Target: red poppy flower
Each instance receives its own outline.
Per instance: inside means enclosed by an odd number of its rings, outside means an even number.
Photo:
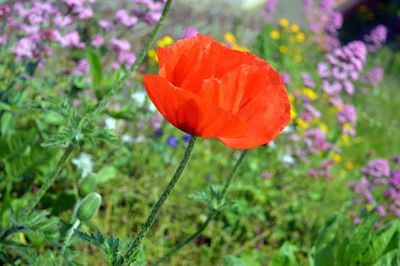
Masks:
[[[290,121],[290,108],[287,93],[279,75],[268,63],[250,53],[232,50],[201,34],[198,34],[194,37],[178,41],[169,47],[158,49],[158,57],[160,68],[158,75],[147,75],[143,78],[147,93],[158,110],[173,126],[191,135],[208,138],[219,138],[226,146],[237,149],[245,149],[252,148],[268,143],[278,135]]]

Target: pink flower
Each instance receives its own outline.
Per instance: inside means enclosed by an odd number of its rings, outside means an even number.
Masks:
[[[91,42],[92,45],[97,48],[103,45],[104,41],[104,40],[103,36],[100,35],[96,35],[92,37]]]
[[[116,21],[127,27],[130,27],[134,25],[138,22],[138,19],[135,17],[130,17],[127,11],[122,9],[120,9],[115,13],[115,17]]]

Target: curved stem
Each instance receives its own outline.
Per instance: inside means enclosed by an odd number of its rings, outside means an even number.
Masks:
[[[207,228],[209,223],[219,214],[219,210],[213,208],[209,213],[205,222],[201,224],[195,232],[185,238],[172,248],[164,255],[153,264],[153,266],[157,266],[166,260],[185,246],[191,242],[200,235],[201,235],[203,231]],[[231,183],[241,163],[247,154],[247,150],[244,150],[241,154],[224,185],[223,189],[217,201],[217,206],[221,206],[225,199]]]
[[[64,152],[62,156],[57,163],[55,168],[50,175],[45,181],[42,186],[30,202],[31,202],[28,207],[26,214],[29,215],[35,208],[47,191],[52,185],[60,174],[64,165],[73,151],[73,144],[69,144],[69,145]]]
[[[160,197],[153,207],[146,221],[142,226],[138,234],[132,243],[128,247],[127,251],[126,256],[129,262],[133,260],[138,250],[141,245],[143,240],[152,226],[160,211],[163,204],[164,204],[170,193],[177,183],[183,172],[188,162],[193,149],[194,145],[196,141],[196,137],[192,136],[189,142],[184,155],[175,173]]]
[[[73,235],[75,231],[79,226],[81,222],[79,221],[81,220],[77,219],[68,231],[61,250],[61,255],[63,255],[64,254],[66,249],[68,246]]]

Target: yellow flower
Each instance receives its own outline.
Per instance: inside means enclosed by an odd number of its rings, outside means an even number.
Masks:
[[[157,42],[157,46],[161,48],[163,48],[167,46],[172,44],[173,43],[173,39],[172,37],[167,35],[168,36],[164,36],[161,40],[160,38]]]
[[[295,98],[292,94],[288,94],[289,101],[290,103],[294,103],[295,99]]]
[[[337,111],[341,111],[344,107],[341,103],[340,105],[335,106],[335,108]]]
[[[280,52],[280,53],[284,54],[288,52],[288,48],[286,46],[282,45],[280,46],[278,47],[280,48],[278,48]]]
[[[294,58],[295,62],[300,63],[303,59],[303,57],[301,55],[297,54],[297,56],[296,54]]]
[[[301,127],[305,129],[307,129],[309,127],[309,123],[306,121],[300,118],[299,117],[296,121],[297,124]]]
[[[226,33],[224,37],[225,39],[225,41],[232,43],[236,42],[236,37],[231,33]]]
[[[343,143],[345,146],[349,146],[350,144],[350,136],[347,134],[343,134],[341,137],[341,139]]]
[[[326,124],[321,122],[319,125],[319,129],[320,129],[325,133],[329,132],[328,131],[328,128]]]
[[[290,23],[288,19],[286,18],[280,18],[279,23],[282,27],[286,27],[289,26],[289,22]]]
[[[154,63],[155,60],[157,63],[158,59],[157,54],[155,50],[156,49],[150,49],[148,52],[148,57],[150,58],[150,62],[153,63]]]
[[[231,48],[235,50],[242,51],[248,51],[248,49],[246,47],[238,45],[239,44],[233,43]]]
[[[296,35],[296,40],[299,42],[303,42],[305,39],[305,34],[302,32],[298,32]]]
[[[368,203],[367,205],[366,203],[366,208],[368,211],[372,211],[374,208],[374,206],[372,204]]]
[[[312,89],[308,88],[304,88],[303,91],[303,95],[304,95],[311,100],[315,100],[319,97],[317,95]]]
[[[290,111],[290,115],[292,120],[296,119],[297,115],[297,113],[293,107],[292,107]]]
[[[291,30],[294,34],[295,33],[299,32],[300,28],[299,25],[295,23],[296,24],[292,24],[291,26]]]
[[[272,30],[270,33],[270,37],[275,40],[278,39],[279,39],[280,35],[278,30],[274,29],[276,30]]]
[[[338,154],[334,154],[332,158],[333,161],[337,163],[339,163],[341,160],[341,156]]]
[[[352,128],[351,124],[347,123],[346,122],[343,126],[343,130],[348,131],[352,129]]]
[[[347,170],[353,170],[354,169],[354,165],[353,162],[347,162],[345,166]]]

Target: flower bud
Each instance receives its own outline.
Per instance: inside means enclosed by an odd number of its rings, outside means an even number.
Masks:
[[[101,204],[102,199],[100,195],[101,194],[95,193],[97,192],[92,192],[83,199],[79,207],[78,212],[78,219],[83,222],[89,221],[96,213],[99,208]]]
[[[90,175],[82,180],[79,187],[79,195],[80,197],[84,197],[95,190],[97,186],[96,177],[92,175]]]

